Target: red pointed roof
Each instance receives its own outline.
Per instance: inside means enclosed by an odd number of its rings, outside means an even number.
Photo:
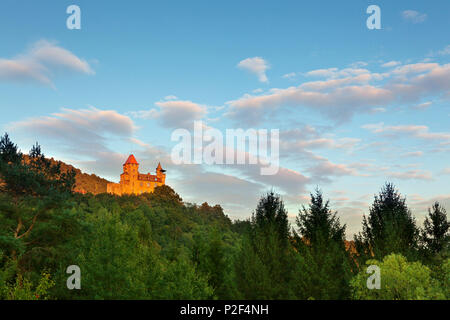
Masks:
[[[125,161],[125,165],[128,164],[138,164],[138,163],[135,158],[133,154],[131,154],[128,158],[126,162]]]
[[[162,168],[162,167],[159,161],[157,168],[156,169],[157,173],[160,172],[164,173],[165,172],[167,171],[163,169]]]

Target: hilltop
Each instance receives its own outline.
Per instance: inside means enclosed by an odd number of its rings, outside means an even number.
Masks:
[[[76,180],[74,190],[74,192],[81,193],[90,193],[95,195],[107,192],[107,184],[111,182],[94,174],[88,174],[83,172],[79,169],[71,165],[59,160],[54,160],[56,159],[50,157],[51,165],[55,165],[59,163],[62,172],[64,173],[73,169],[76,174],[75,178]],[[27,155],[24,155],[25,161],[27,161],[28,157]]]

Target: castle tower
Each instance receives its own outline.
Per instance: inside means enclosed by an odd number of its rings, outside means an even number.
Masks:
[[[134,156],[135,155],[130,155],[126,161],[123,165],[123,172],[121,176],[121,182],[120,182],[123,186],[123,192],[126,193],[130,194],[135,193],[136,185],[138,178],[139,173],[138,172],[139,165]]]
[[[123,173],[124,175],[128,175],[130,180],[137,180],[139,165],[134,156],[135,155],[130,155],[127,160],[123,165]]]
[[[165,183],[166,173],[165,175],[166,170],[163,169],[159,161],[157,168],[156,169],[156,173],[157,179],[161,181],[162,185],[166,184]]]

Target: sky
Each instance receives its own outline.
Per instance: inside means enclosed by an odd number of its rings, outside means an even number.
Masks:
[[[245,219],[251,216],[260,196],[272,189],[282,196],[293,224],[299,208],[308,203],[310,193],[319,187],[347,228],[348,237],[359,231],[363,214],[367,214],[374,197],[386,181],[393,182],[404,197],[420,225],[433,201],[439,201],[450,211],[450,103],[450,1],[260,1],[55,1],[1,0],[0,5],[0,127],[26,153],[37,140],[46,155],[69,163],[83,170],[117,182],[127,156],[132,152],[140,164],[140,172],[154,172],[159,161],[167,172],[167,181],[186,202],[220,204],[231,219]],[[178,143],[170,138],[177,129],[193,130],[194,121],[202,121],[204,128],[216,128],[225,134],[227,129],[279,130],[279,169],[276,175],[261,175],[261,164],[175,164],[170,154]],[[65,10],[71,5],[78,5],[81,13],[81,29],[68,29],[66,22],[70,15]],[[381,29],[368,29],[366,21],[372,15],[366,11],[370,4],[380,7]]]

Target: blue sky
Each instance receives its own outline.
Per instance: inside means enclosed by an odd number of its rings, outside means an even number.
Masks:
[[[233,219],[249,217],[260,195],[272,188],[283,196],[291,217],[295,216],[300,205],[308,202],[308,193],[319,185],[348,227],[349,234],[359,230],[362,213],[367,213],[373,196],[387,180],[395,182],[420,222],[433,201],[438,200],[450,208],[449,166],[450,138],[450,36],[449,1],[443,1],[235,1],[7,1],[0,2],[0,106],[3,110],[0,125],[26,151],[36,139],[41,143],[46,154],[71,163],[87,172],[117,180],[127,155],[133,151],[141,164],[141,171],[153,171],[159,160],[168,171],[167,181],[186,201],[220,203]],[[201,120],[208,126],[224,131],[230,128],[280,129],[280,168],[278,175],[261,177],[252,165],[239,166],[173,165],[169,155],[175,143],[169,139],[176,128],[190,127],[194,120]],[[66,7],[76,3],[81,9],[81,30],[66,29]],[[373,3],[381,8],[381,30],[368,30],[366,8]]]

